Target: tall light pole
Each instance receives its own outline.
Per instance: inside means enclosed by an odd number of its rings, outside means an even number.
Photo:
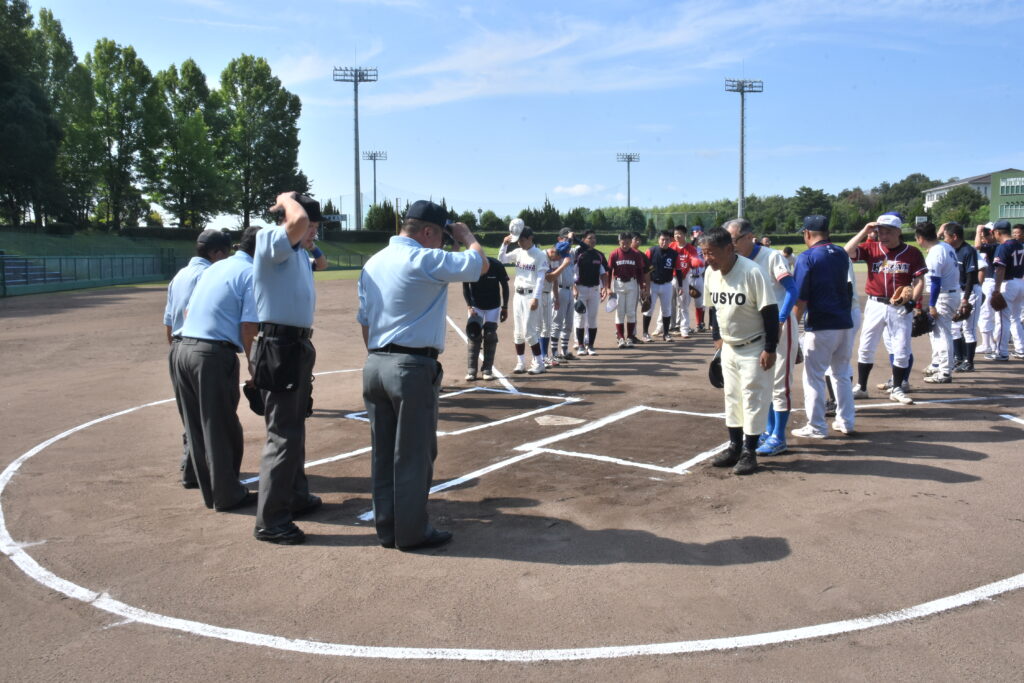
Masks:
[[[352,82],[354,86],[354,157],[356,230],[362,230],[362,201],[360,187],[360,159],[358,113],[358,86],[360,82],[376,82],[378,78],[378,72],[376,68],[347,67],[335,67],[333,71],[333,81],[338,82]]]
[[[387,151],[367,151],[362,154],[363,160],[371,160],[373,164],[374,190],[373,195],[373,205],[377,205],[377,186],[376,163],[378,160],[383,161],[387,160]]]
[[[745,93],[763,93],[763,81],[759,80],[733,79],[726,79],[724,89],[728,92],[738,92],[740,96],[740,127],[739,150],[739,192],[737,213],[739,218],[743,218],[745,206],[744,172],[745,158],[744,150],[745,138]]]
[[[630,208],[631,204],[631,163],[639,161],[639,153],[617,153],[616,157],[618,162],[625,162],[627,165],[627,208]]]

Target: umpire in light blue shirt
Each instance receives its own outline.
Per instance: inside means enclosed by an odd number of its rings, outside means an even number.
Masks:
[[[305,421],[310,400],[311,380],[316,354],[311,339],[316,299],[308,252],[302,246],[316,231],[322,218],[319,203],[306,195],[289,192],[279,195],[271,213],[283,212],[283,223],[259,232],[254,260],[254,281],[259,330],[253,354],[253,382],[261,391],[264,403],[267,438],[260,465],[259,497],[254,535],[257,540],[289,545],[303,543],[306,535],[294,524],[294,517],[317,510],[323,501],[310,493],[305,472]]]
[[[257,228],[249,228],[243,234],[239,250],[232,256],[213,264],[203,273],[190,298],[175,357],[176,397],[182,410],[190,448],[190,459],[206,506],[222,512],[253,503],[255,499],[238,479],[244,449],[242,430],[238,415],[240,363],[237,354],[243,351],[249,357],[251,341],[256,332],[256,307],[253,292],[252,254],[255,247]]]
[[[169,346],[168,362],[172,386],[176,383],[175,374],[175,356],[181,336],[180,330],[185,320],[185,310],[194,289],[204,271],[212,264],[229,256],[231,251],[231,242],[227,235],[221,231],[209,229],[204,231],[197,237],[196,248],[196,256],[192,257],[187,265],[178,271],[169,284],[163,321]],[[183,454],[180,465],[182,487],[188,489],[198,488],[198,484],[191,463],[187,436],[187,432],[182,433]],[[179,415],[184,426],[184,416],[179,403],[178,408]]]
[[[447,213],[441,206],[421,199],[408,209],[400,234],[365,264],[358,283],[359,310],[357,317],[369,353],[363,374],[363,396],[371,426],[373,503],[376,531],[382,546],[406,550],[443,545],[451,539],[452,533],[431,527],[426,506],[437,450],[438,399],[443,373],[438,357],[444,350],[449,283],[456,282],[476,282],[488,269],[488,259],[467,226],[462,223],[447,224]],[[469,250],[463,253],[442,250],[446,233]]]

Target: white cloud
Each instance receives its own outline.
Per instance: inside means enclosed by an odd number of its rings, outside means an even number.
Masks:
[[[594,194],[603,191],[605,188],[601,185],[591,185],[580,183],[570,186],[556,186],[553,190],[555,194],[561,194],[576,197],[584,196]]]
[[[276,27],[269,25],[259,25],[247,23],[222,21],[200,19],[188,18],[166,18],[165,21],[188,24],[210,26],[220,28],[230,28],[246,30],[268,31],[275,30]]]
[[[334,66],[344,66],[339,64],[335,55],[326,56],[317,52],[301,55],[285,54],[270,60],[274,74],[279,78],[286,87],[315,80],[330,80]],[[371,45],[368,51],[358,55],[359,62],[365,64],[383,51],[383,44],[377,39]]]
[[[610,195],[609,194],[609,199],[619,202],[625,201],[627,198],[627,194],[620,192]]]

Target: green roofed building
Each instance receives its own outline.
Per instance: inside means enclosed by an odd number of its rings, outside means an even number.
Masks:
[[[991,220],[1008,219],[1024,219],[1024,171],[1013,168],[955,181],[924,190],[925,200],[924,205],[926,210],[953,188],[963,185],[968,185],[983,195],[989,202]]]

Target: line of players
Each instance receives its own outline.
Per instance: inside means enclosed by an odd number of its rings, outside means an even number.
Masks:
[[[533,229],[513,223],[491,266],[478,282],[462,285],[467,308],[468,366],[466,380],[493,380],[498,324],[507,320],[511,295],[514,343],[517,360],[513,373],[539,374],[584,355],[595,356],[598,314],[602,305],[615,314],[616,343],[620,349],[655,340],[649,332],[657,301],[662,315],[653,334],[669,342],[674,330],[683,338],[705,330],[702,294],[705,260],[698,242],[704,231],[700,226],[660,232],[657,246],[641,252],[642,237],[637,233],[622,233],[618,236],[619,246],[607,258],[596,247],[596,233],[587,230],[579,240],[570,229],[562,229],[554,246],[544,251],[535,245]],[[642,339],[637,337],[637,312],[640,307],[643,320]],[[514,264],[515,272],[511,282],[503,264]],[[690,328],[689,308],[693,304],[696,328]],[[529,366],[525,355],[528,346],[532,356]],[[570,350],[575,332],[575,353]]]

